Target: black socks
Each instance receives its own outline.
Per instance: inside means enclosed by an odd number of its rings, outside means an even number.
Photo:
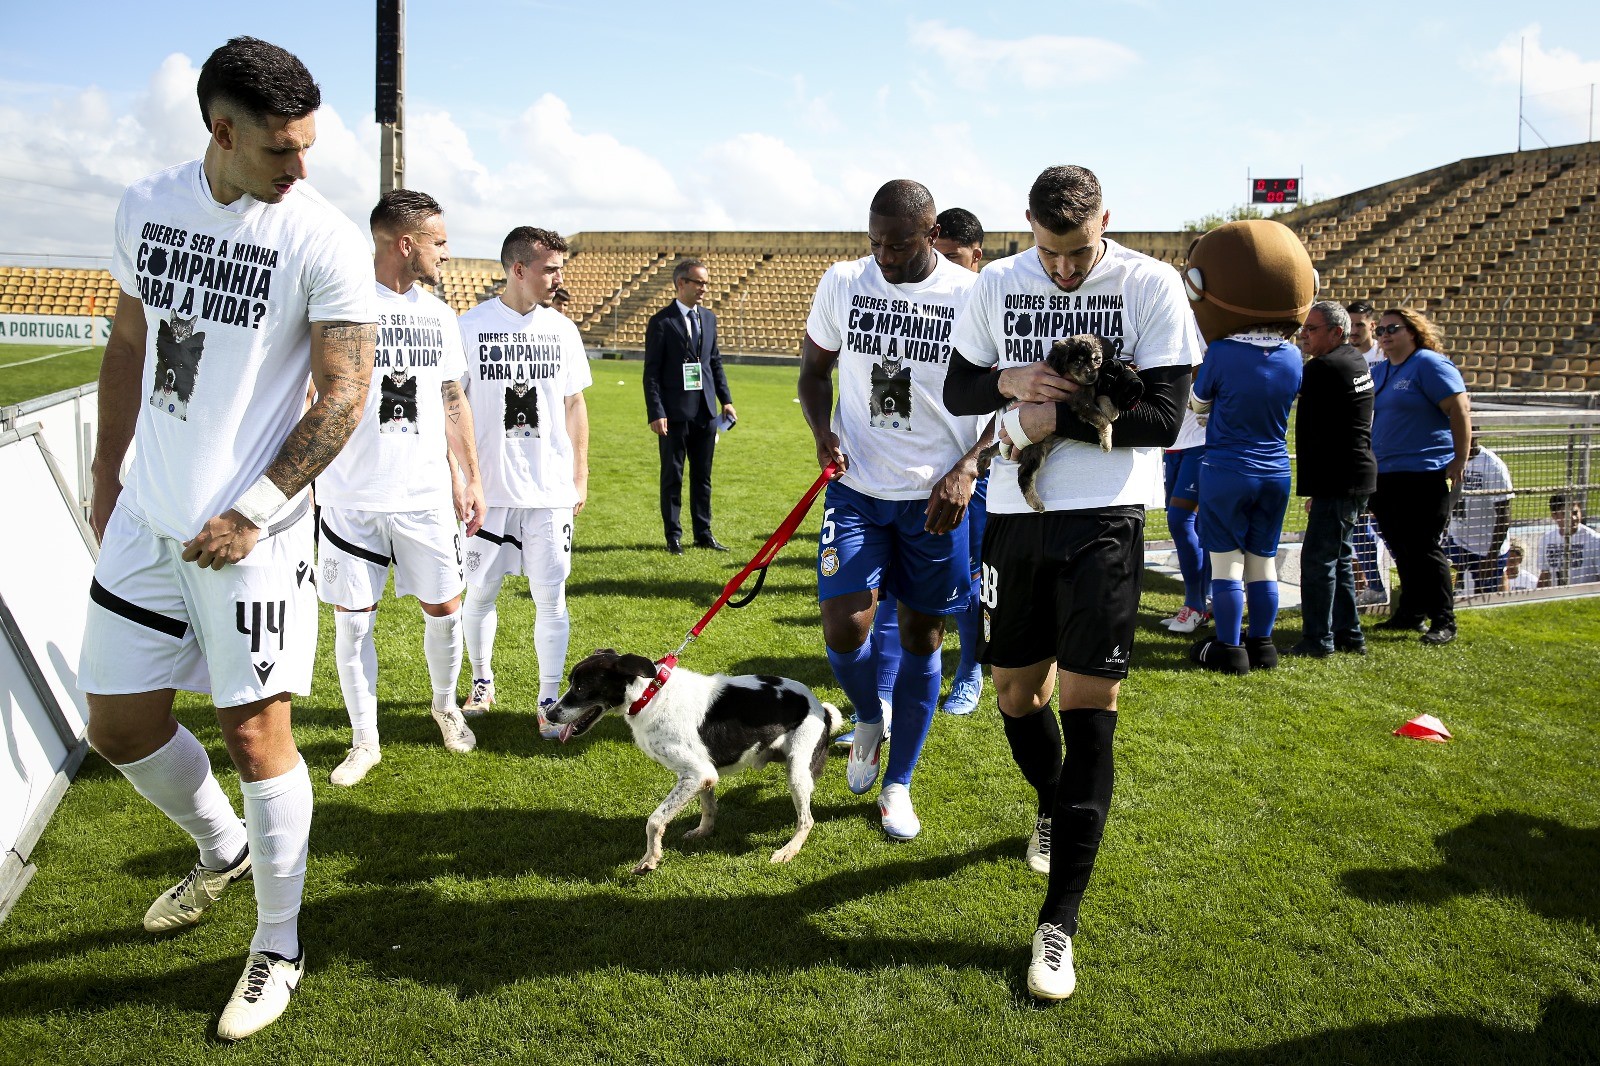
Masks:
[[[1037,815],[1050,817],[1055,805],[1058,780],[1061,774],[1063,757],[1061,732],[1053,709],[1048,704],[1038,712],[1022,717],[1002,716],[1006,735],[1014,760],[1028,783],[1034,787],[1038,798]]]
[[[1096,709],[1062,710],[1061,728],[1066,754],[1057,788],[1052,825],[1052,850],[1049,882],[1039,921],[1060,924],[1071,936],[1076,933],[1079,907],[1091,875],[1109,810],[1113,787],[1113,736],[1117,718],[1116,712]]]

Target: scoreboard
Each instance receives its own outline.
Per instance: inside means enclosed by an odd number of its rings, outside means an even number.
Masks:
[[[1255,204],[1294,204],[1299,202],[1300,179],[1296,178],[1254,178],[1251,182],[1251,202]]]

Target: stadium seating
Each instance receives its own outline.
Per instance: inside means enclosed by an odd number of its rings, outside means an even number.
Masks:
[[[1425,308],[1444,329],[1447,348],[1471,389],[1600,390],[1600,325],[1595,315],[1600,278],[1600,228],[1594,212],[1600,185],[1600,142],[1465,160],[1278,215],[1301,235],[1322,277],[1322,295],[1347,302],[1360,297],[1380,306],[1407,305]],[[637,351],[650,316],[672,298],[671,267],[690,254],[707,262],[711,284],[705,303],[719,315],[722,349],[729,353],[797,355],[814,287],[831,262],[863,256],[869,249],[863,232],[593,232],[572,236],[564,283],[573,296],[569,309],[590,348]],[[38,267],[0,267],[0,313],[82,315],[114,313],[117,287],[107,271]],[[459,313],[502,290],[505,273],[494,259],[453,259],[444,270],[441,296]],[[1193,233],[1111,231],[1116,240],[1177,266],[1183,263]],[[1031,246],[1030,233],[989,232],[985,257],[998,258]]]

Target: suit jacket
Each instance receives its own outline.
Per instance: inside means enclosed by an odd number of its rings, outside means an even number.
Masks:
[[[673,421],[703,421],[720,414],[721,406],[732,402],[717,345],[717,320],[715,314],[703,306],[699,309],[701,328],[700,352],[693,352],[687,323],[675,300],[650,318],[645,335],[644,389],[648,420],[652,421],[663,418]],[[700,362],[702,387],[698,393],[684,390],[682,364],[695,361]]]

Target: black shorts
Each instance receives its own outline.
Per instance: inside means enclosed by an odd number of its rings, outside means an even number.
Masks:
[[[1136,506],[1028,514],[990,514],[983,546],[980,596],[983,607],[979,661],[1002,668],[1024,668],[1052,658],[1063,671],[1120,680],[1128,675],[1143,577],[1144,509]]]

